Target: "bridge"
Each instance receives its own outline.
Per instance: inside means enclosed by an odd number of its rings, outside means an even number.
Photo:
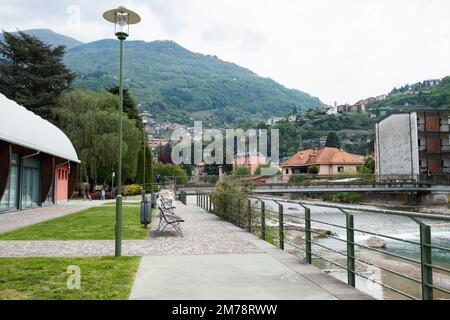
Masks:
[[[256,185],[253,189],[253,194],[258,194],[295,193],[325,193],[348,192],[368,192],[387,193],[385,192],[408,193],[414,192],[421,193],[450,193],[450,185],[440,185],[427,183],[415,182],[407,183],[404,182],[400,183],[352,183],[340,184],[334,183],[307,185],[295,184],[262,184]],[[186,192],[188,194],[194,194],[197,192],[208,192],[213,189],[213,185],[205,184],[190,184],[186,185],[181,185],[177,186],[177,190]]]

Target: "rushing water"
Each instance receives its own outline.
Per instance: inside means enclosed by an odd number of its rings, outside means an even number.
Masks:
[[[421,292],[420,285],[410,280],[406,279],[387,271],[380,269],[380,267],[394,271],[420,280],[420,265],[381,253],[375,252],[356,246],[356,256],[370,264],[357,263],[357,271],[371,280],[356,276],[357,288],[379,299],[401,299],[405,297],[391,290],[375,283],[376,281],[400,290],[410,295],[420,298]],[[350,211],[354,216],[354,228],[418,243],[420,242],[419,225],[410,218],[385,214],[379,214],[356,211]],[[420,245],[379,237],[386,241],[386,247],[379,250],[420,261]],[[311,209],[311,218],[340,226],[345,226],[345,214],[336,209],[308,205]],[[441,221],[423,220],[432,228],[432,244],[444,247],[450,247],[450,224]],[[283,206],[286,214],[285,221],[295,225],[304,224],[304,220],[295,218],[295,215],[304,219],[304,209],[298,205],[289,203]],[[321,259],[315,258],[313,264],[343,281],[347,281],[347,271]],[[313,253],[317,254],[345,266],[347,258],[341,254],[313,245]],[[346,253],[346,243],[328,237],[313,239],[319,244],[330,248],[338,252]],[[433,264],[450,269],[450,252],[433,249]],[[331,231],[334,236],[342,240],[346,239],[346,229],[314,222],[311,228]],[[434,271],[434,283],[450,291],[450,275],[439,271]],[[366,245],[366,241],[373,236],[362,232],[355,232],[355,242],[362,245]],[[304,240],[294,234],[289,235],[289,230],[287,235],[294,242],[300,245],[304,245]],[[449,299],[450,295],[434,290],[435,298]],[[267,201],[266,206],[270,208],[277,208],[277,204],[272,201]],[[295,248],[290,249],[295,252]]]

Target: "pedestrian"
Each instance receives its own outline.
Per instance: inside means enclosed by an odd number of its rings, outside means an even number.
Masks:
[[[158,184],[161,183],[161,176],[158,174],[156,177],[156,181]]]
[[[101,193],[101,200],[105,200],[106,198],[106,193],[104,188],[102,188]]]
[[[431,170],[428,169],[427,174],[427,180],[428,182],[432,182],[432,174]]]
[[[88,182],[86,182],[85,187],[85,197],[87,197],[91,202],[92,200],[90,193],[90,186]]]

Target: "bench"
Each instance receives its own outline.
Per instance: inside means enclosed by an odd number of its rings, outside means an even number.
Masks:
[[[161,205],[165,210],[171,212],[169,213],[174,214],[173,209],[177,208],[172,204],[172,200],[165,199],[162,195],[160,198]]]
[[[161,231],[162,232],[167,228],[171,228],[175,230],[178,234],[183,237],[182,231],[181,228],[181,223],[185,221],[183,219],[164,208],[160,206],[159,205],[160,216],[159,223],[157,231]]]

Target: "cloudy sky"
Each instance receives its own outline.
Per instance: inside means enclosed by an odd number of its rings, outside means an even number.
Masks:
[[[131,28],[131,38],[148,41],[170,39],[192,51],[219,56],[223,60],[234,62],[250,69],[262,76],[271,78],[290,88],[300,89],[320,98],[327,103],[353,103],[360,99],[389,92],[393,87],[432,78],[439,78],[450,74],[450,1],[446,0],[128,0],[118,1],[66,0],[0,0],[0,28],[10,31],[15,29],[48,28],[85,42],[111,37],[114,28],[102,19],[102,11],[124,5],[140,14],[143,22]]]

